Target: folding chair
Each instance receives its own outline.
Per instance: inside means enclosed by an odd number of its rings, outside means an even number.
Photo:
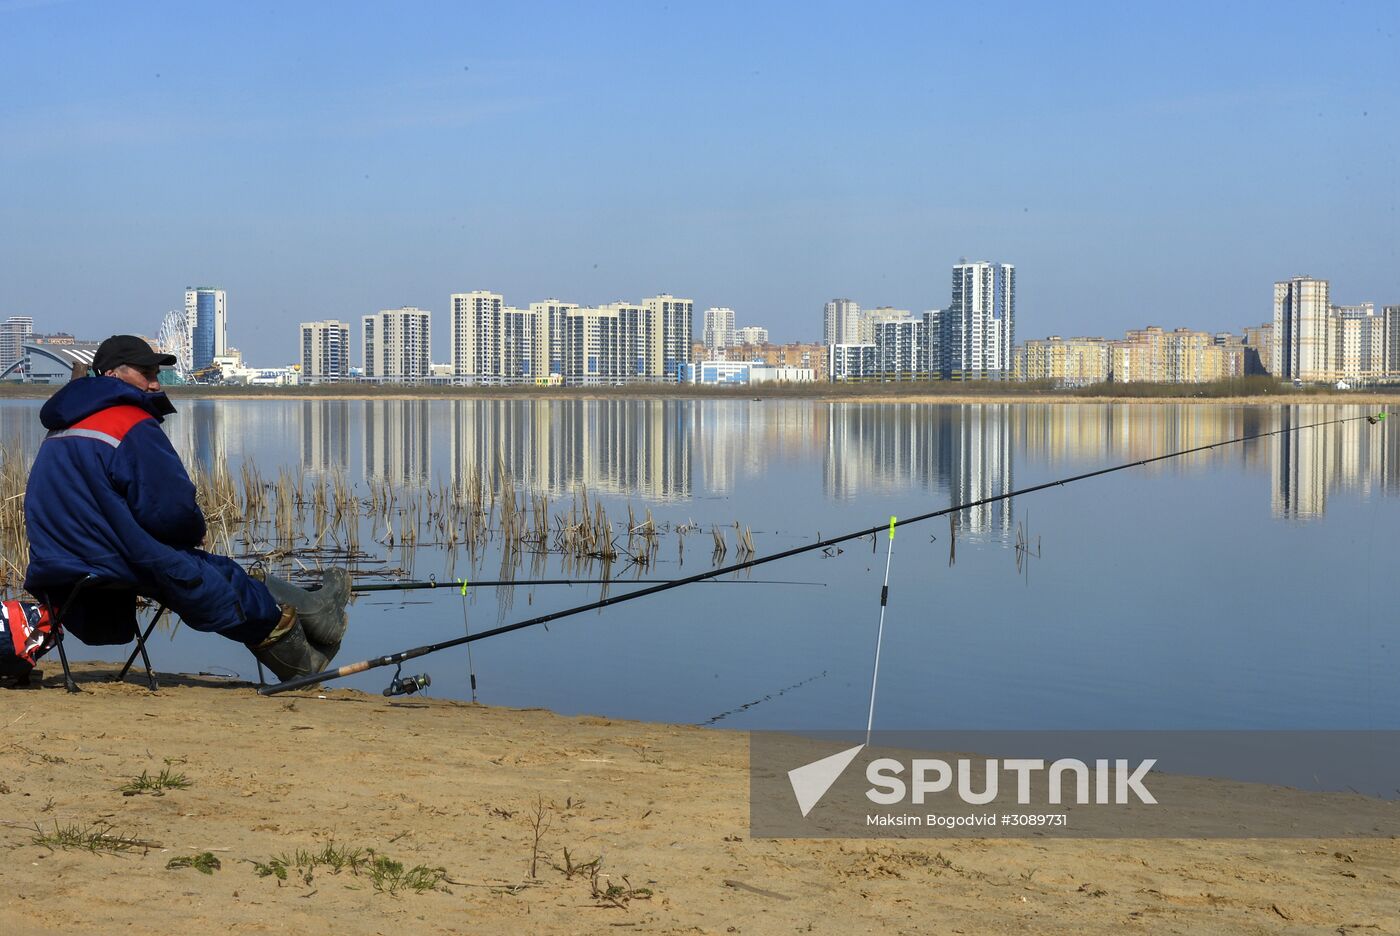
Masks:
[[[106,585],[100,577],[90,574],[77,582],[60,607],[55,611],[54,626],[57,647],[64,674],[66,690],[74,693],[80,691],[72,676],[63,642],[65,634],[64,623],[67,614],[74,606],[79,596],[89,590],[118,587],[128,590],[127,586]],[[136,629],[136,646],[114,681],[123,681],[138,655],[142,658],[146,670],[150,691],[155,692],[159,687],[147,653],[146,642],[166,608],[161,604],[143,633],[139,628]],[[53,604],[45,595],[44,602],[53,608]]]

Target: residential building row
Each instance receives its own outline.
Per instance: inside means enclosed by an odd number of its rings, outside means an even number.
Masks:
[[[736,327],[736,316],[734,310],[726,307],[713,307],[704,311],[701,337],[702,355],[696,361],[708,356],[721,360],[728,358],[727,349],[748,345],[763,345],[769,342],[768,328],[754,325]]]
[[[1128,331],[1123,339],[1053,337],[1028,341],[1016,351],[1015,372],[1018,379],[1055,381],[1058,385],[1079,386],[1101,382],[1198,383],[1244,376],[1267,375],[1300,383],[1325,383],[1349,386],[1400,382],[1400,305],[1385,305],[1378,314],[1373,302],[1346,306],[1330,303],[1330,282],[1301,275],[1274,285],[1274,321],[1243,329],[1243,334],[1211,333],[1180,328],[1168,332],[1155,326]]]
[[[1400,379],[1400,305],[1386,305],[1378,315],[1373,302],[1344,306],[1330,303],[1330,282],[1304,275],[1275,283],[1273,329],[1275,337],[1269,369],[1277,378],[1305,383],[1329,382],[1364,383],[1392,382]]]
[[[691,362],[693,301],[666,294],[650,297],[639,303],[621,302],[589,307],[555,299],[542,300],[522,309],[506,305],[502,294],[477,291],[451,296],[451,376],[457,380],[478,383],[561,383],[573,385],[625,381],[676,382],[683,366]]]
[[[1050,381],[1062,386],[1080,386],[1108,382],[1202,383],[1261,373],[1261,342],[1268,342],[1270,329],[1250,329],[1244,337],[1227,333],[1210,333],[1183,328],[1167,331],[1155,325],[1128,331],[1122,340],[1097,337],[1063,338],[1059,336],[1027,341],[1016,352],[1014,370],[1017,380]]]
[[[1014,264],[963,260],[952,267],[950,302],[946,308],[929,310],[916,317],[910,311],[886,307],[864,309],[855,301],[844,297],[827,302],[824,309],[824,333],[829,359],[828,378],[833,381],[858,380],[1011,379],[1013,371],[1016,307]]]
[[[641,381],[676,382],[691,361],[693,301],[666,294],[650,297],[639,303],[619,302],[591,308],[553,298],[519,308],[507,305],[502,294],[478,291],[451,295],[450,362],[444,365],[432,364],[431,311],[413,307],[385,310],[361,318],[362,377],[377,380],[437,380],[465,384],[587,384]],[[301,323],[300,370],[305,380],[344,379],[351,374],[348,323],[331,320]]]

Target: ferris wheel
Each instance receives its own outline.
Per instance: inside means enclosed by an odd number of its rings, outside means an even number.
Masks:
[[[175,355],[177,360],[173,368],[182,379],[188,379],[192,369],[192,348],[186,313],[182,310],[171,310],[164,316],[157,338],[161,352]]]

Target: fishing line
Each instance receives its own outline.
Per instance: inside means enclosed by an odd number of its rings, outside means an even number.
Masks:
[[[260,694],[270,695],[301,688],[385,666],[389,666],[432,653],[656,594],[686,585],[705,582],[746,569],[878,534],[887,528],[886,523],[874,527],[844,534],[682,578],[666,581],[643,588],[469,635],[418,647],[346,665],[336,669],[293,679],[259,689]],[[959,504],[896,521],[893,526],[909,525],[979,507],[1113,473],[1250,441],[1364,419],[1374,426],[1384,418],[1384,414],[1342,418],[1256,433],[1094,470]]]
[[[732,709],[720,713],[701,723],[697,723],[697,727],[706,727],[714,725],[730,716],[744,712],[764,702],[780,697],[805,685],[828,675],[828,670],[807,678]]]

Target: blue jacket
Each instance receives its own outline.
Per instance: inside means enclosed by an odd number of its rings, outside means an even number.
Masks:
[[[208,630],[239,625],[245,618],[234,590],[223,576],[209,574],[197,548],[205,535],[206,523],[196,501],[194,485],[159,423],[175,409],[164,393],[148,393],[109,376],[77,378],[56,392],[43,406],[39,416],[48,433],[29,474],[24,507],[31,556],[24,588],[37,596],[64,590],[91,572],[112,585],[123,585],[155,598],[176,597],[178,605],[200,608],[210,619]]]

